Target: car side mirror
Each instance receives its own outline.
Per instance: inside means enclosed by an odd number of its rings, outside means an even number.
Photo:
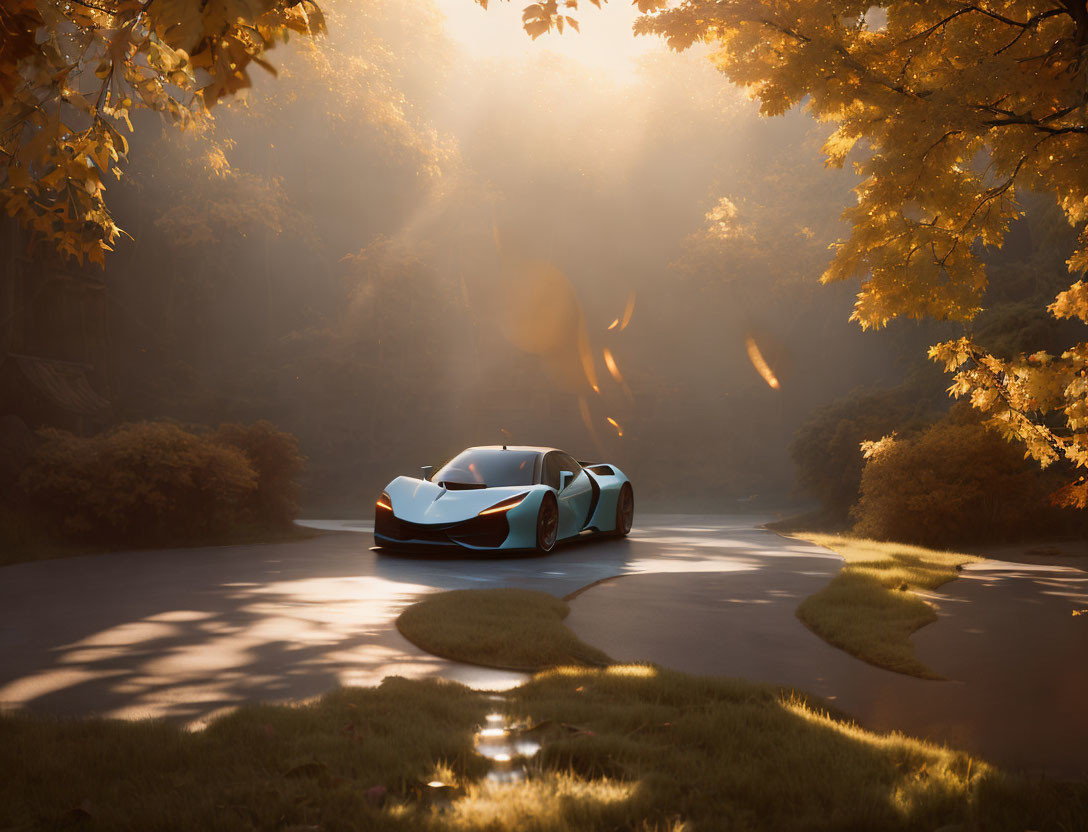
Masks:
[[[423,473],[423,479],[426,481],[430,481],[431,475],[434,469],[433,465],[420,466]]]
[[[574,476],[573,472],[564,470],[560,472],[560,491],[564,490],[571,481],[573,480]]]

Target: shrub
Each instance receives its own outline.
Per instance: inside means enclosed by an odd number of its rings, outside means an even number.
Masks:
[[[258,488],[258,474],[240,449],[186,431],[173,423],[141,422],[121,426],[92,438],[82,438],[56,429],[39,430],[39,445],[20,478],[20,486],[31,502],[63,535],[84,541],[143,545],[194,541],[220,536],[246,519],[247,507]]]
[[[861,442],[876,439],[893,431],[908,433],[921,429],[927,422],[927,407],[919,403],[912,389],[897,388],[893,389],[860,389],[814,412],[796,434],[790,448],[791,455],[796,465],[799,484],[804,491],[820,499],[824,511],[834,519],[844,521],[848,519],[850,508],[857,502],[864,461],[858,449]]]
[[[1081,518],[1050,506],[1048,496],[1056,486],[1055,477],[1024,458],[1021,450],[982,425],[968,406],[958,405],[944,418],[913,439],[886,438],[869,446],[861,482],[861,498],[853,513],[856,518],[855,532],[860,536],[940,547],[964,543],[1005,542],[1036,535],[1049,535],[1066,531]]]
[[[290,526],[298,512],[298,487],[296,479],[303,469],[304,458],[300,452],[298,440],[293,434],[281,431],[269,421],[261,420],[251,425],[223,424],[209,437],[212,441],[241,451],[257,475],[257,488],[249,496],[246,502],[253,521],[262,526]]]

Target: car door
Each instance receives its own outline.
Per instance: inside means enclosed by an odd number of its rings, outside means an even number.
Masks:
[[[545,460],[544,469],[544,478],[547,483],[558,489],[559,525],[559,537],[564,538],[576,535],[582,531],[588,514],[592,497],[592,488],[589,476],[573,458],[563,452],[551,452]],[[568,480],[565,488],[561,488],[561,471],[570,471],[574,476]]]

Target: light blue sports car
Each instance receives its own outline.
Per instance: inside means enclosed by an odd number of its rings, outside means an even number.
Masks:
[[[546,555],[561,541],[592,533],[625,536],[630,532],[634,511],[633,489],[627,478],[614,464],[582,463],[554,448],[503,445],[467,448],[430,477],[430,467],[424,468],[424,478],[396,477],[385,489],[376,504],[375,541],[384,550],[456,547],[471,550],[534,551]]]

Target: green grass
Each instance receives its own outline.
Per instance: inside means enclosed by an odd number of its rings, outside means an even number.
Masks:
[[[1088,782],[1076,785],[1016,780],[965,754],[896,734],[877,735],[833,718],[798,694],[740,680],[690,676],[646,666],[616,666],[603,671],[562,669],[540,675],[514,692],[514,708],[531,720],[577,727],[545,732],[540,770],[546,774],[562,773],[590,783],[627,784],[627,799],[597,806],[594,823],[569,826],[580,829],[791,830],[931,830],[958,823],[965,830],[1081,829],[1088,814]],[[575,803],[572,816],[586,807]]]
[[[408,640],[430,653],[449,659],[498,668],[531,671],[564,665],[604,666],[610,662],[608,655],[580,641],[562,622],[570,612],[567,603],[546,593],[518,589],[451,590],[431,595],[405,609],[396,621],[397,628]]]
[[[479,779],[488,767],[473,751],[472,730],[488,709],[484,697],[454,683],[389,679],[375,689],[339,689],[313,703],[293,706],[250,705],[212,722],[205,731],[194,734],[168,723],[64,720],[13,714],[0,717],[0,829],[37,830],[71,827],[83,830],[264,830],[309,829],[336,830],[417,828],[408,819],[398,820],[368,802],[366,790],[384,785],[391,799],[409,803],[439,765],[463,779]]]
[[[473,753],[473,729],[496,702],[453,683],[389,679],[376,689],[341,689],[303,706],[246,706],[194,734],[164,723],[61,720],[15,714],[0,718],[0,829],[156,832],[160,830],[323,832],[386,830],[521,832],[756,830],[933,830],[952,824],[963,830],[1075,830],[1088,815],[1088,785],[1011,778],[964,754],[896,735],[878,736],[830,718],[795,694],[743,681],[688,676],[645,666],[615,666],[607,669],[565,668],[541,674],[496,706],[529,725],[543,745],[524,783],[498,786],[485,779],[486,762]],[[435,802],[424,785],[433,778],[449,784],[448,801]],[[385,790],[385,802],[372,799],[375,786]]]
[[[914,590],[934,590],[957,577],[956,566],[983,559],[972,555],[931,550],[923,547],[861,539],[840,535],[799,533],[794,536],[835,551],[846,560],[842,570],[825,588],[804,600],[798,608],[797,615],[804,624],[823,639],[862,660],[882,668],[926,679],[943,678],[916,657],[910,637],[915,631],[937,619],[934,606],[915,594]]]

